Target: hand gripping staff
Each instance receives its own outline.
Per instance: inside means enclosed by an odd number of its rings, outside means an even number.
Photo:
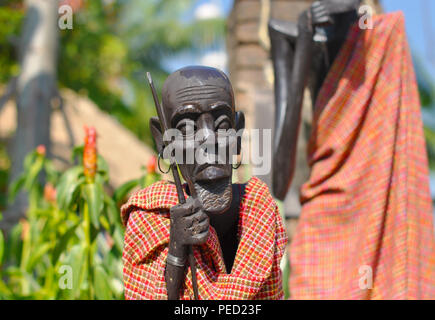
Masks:
[[[152,93],[155,104],[156,109],[162,131],[162,136],[168,129],[168,123],[156,92],[151,75],[148,71],[147,76],[148,80]],[[184,194],[182,185],[178,170],[178,166],[175,160],[171,161],[170,168],[171,168],[173,177],[177,192],[178,198],[180,204],[184,204],[186,201]],[[192,276],[192,280],[194,295],[194,299],[198,301],[198,290],[196,274],[196,269],[192,246],[188,246],[188,259],[191,270]],[[195,190],[191,190],[193,197],[197,197],[196,196]],[[166,144],[164,140],[165,145]]]

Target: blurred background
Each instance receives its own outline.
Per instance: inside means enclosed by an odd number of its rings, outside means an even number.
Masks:
[[[119,228],[114,228],[101,218],[98,223],[83,224],[83,232],[71,221],[57,227],[53,235],[46,230],[47,216],[77,221],[75,216],[86,218],[86,213],[92,214],[95,203],[80,175],[72,178],[71,168],[85,164],[70,154],[79,154],[86,135],[85,126],[96,127],[99,165],[102,181],[92,180],[105,200],[97,203],[96,216],[108,210],[116,211],[131,190],[160,178],[155,171],[155,153],[148,122],[155,112],[152,96],[145,80],[145,72],[150,71],[159,90],[168,74],[185,65],[197,64],[218,67],[229,74],[236,94],[237,107],[245,112],[248,128],[273,128],[273,73],[270,59],[267,23],[270,17],[296,21],[298,14],[310,5],[310,0],[66,0],[59,1],[25,0],[0,0],[0,156],[0,209],[4,234],[0,240],[0,295],[9,298],[105,298],[96,295],[96,287],[109,286],[112,293],[107,298],[122,298],[120,255],[122,248],[122,231],[119,220],[115,223]],[[435,200],[435,22],[435,3],[430,0],[366,0],[376,13],[403,10],[419,86],[431,171],[431,190]],[[304,149],[309,135],[311,116],[308,101],[304,111],[298,154],[298,170],[287,200],[279,205],[287,220],[290,237],[297,222],[299,212],[298,189],[308,175]],[[72,254],[85,255],[88,262],[88,273],[80,270],[78,278],[83,280],[76,293],[67,295],[51,286],[61,280],[57,271]],[[244,181],[249,175],[249,165],[238,170],[237,178]],[[86,238],[90,246],[81,249],[76,245]],[[25,239],[36,244],[33,251],[26,247]],[[50,198],[47,182],[51,183],[55,194]],[[59,247],[52,239],[64,239],[65,244]],[[73,201],[81,198],[84,206],[73,206]],[[90,271],[99,260],[100,271]],[[105,268],[109,260],[116,267]],[[25,250],[38,254],[25,256]],[[38,146],[43,146],[44,150],[35,151]]]

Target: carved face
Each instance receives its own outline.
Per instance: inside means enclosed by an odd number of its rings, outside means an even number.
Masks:
[[[230,129],[237,131],[244,128],[244,114],[235,112],[233,91],[226,75],[217,69],[205,67],[186,67],[171,74],[165,82],[162,93],[163,107],[169,127],[178,130],[179,138],[173,143],[175,154],[183,154],[183,160],[177,159],[181,173],[188,184],[190,190],[196,192],[203,205],[204,210],[211,214],[218,214],[227,210],[231,204],[232,196],[232,168],[228,154],[231,147],[231,141],[238,141],[227,138],[223,133]],[[159,148],[161,136],[156,130],[155,120],[152,120],[151,125],[156,142]],[[235,147],[239,152],[240,146]]]

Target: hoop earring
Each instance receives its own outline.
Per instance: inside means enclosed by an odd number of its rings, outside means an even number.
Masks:
[[[166,172],[164,172],[161,168],[160,164],[161,156],[161,152],[159,152],[158,157],[158,167],[159,171],[163,174],[165,174],[169,173],[170,169],[170,166]]]
[[[234,167],[233,164],[231,165],[234,170],[236,170],[241,166],[243,157],[243,152],[241,158],[241,159],[239,163]]]

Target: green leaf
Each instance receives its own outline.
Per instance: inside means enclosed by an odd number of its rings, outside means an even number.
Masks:
[[[290,272],[289,261],[290,260],[286,259],[288,257],[285,257],[285,264],[284,269],[282,274],[283,280],[283,290],[285,298],[285,299],[289,299],[290,295],[290,293],[288,281]]]
[[[122,233],[119,229],[120,228],[116,228],[112,236],[113,240],[114,238],[115,247],[121,252],[123,251],[124,241],[124,237]]]
[[[0,229],[0,268],[3,265],[2,260],[3,260],[4,250],[4,243],[5,241],[4,236],[2,231]]]
[[[71,159],[72,162],[75,162],[76,158],[80,159],[78,161],[79,164],[82,164],[83,158],[84,147],[82,144],[81,146],[77,146],[73,148]]]
[[[23,276],[24,276],[24,271],[19,268],[15,266],[11,266],[7,268],[5,274],[11,277],[15,277],[19,278]]]
[[[53,251],[52,260],[51,259],[53,266],[57,262],[62,252],[64,252],[71,237],[75,235],[75,233],[77,226],[81,223],[77,223],[68,229],[60,238],[56,244],[56,245]]]
[[[104,192],[100,185],[94,183],[92,184],[87,184],[83,186],[83,196],[85,200],[88,205],[90,218],[92,223],[97,230],[99,226],[99,216],[104,206]]]
[[[59,183],[57,187],[57,201],[60,208],[66,210],[69,208],[76,192],[77,192],[78,188],[81,184],[85,182],[83,174],[83,167],[77,166],[67,170],[61,177]]]
[[[12,292],[11,291],[5,283],[0,279],[0,300],[4,299],[8,299],[12,296]]]
[[[117,189],[115,191],[113,195],[113,198],[117,205],[118,204],[124,200],[128,193],[134,188],[140,185],[140,181],[139,179],[135,179],[127,182],[122,185]]]
[[[33,151],[26,155],[25,159],[24,160],[23,166],[24,172],[25,172],[29,171],[31,167],[35,161],[37,157],[42,157],[35,152],[37,151]]]
[[[139,179],[139,183],[141,188],[145,188],[147,187],[146,182],[146,178],[148,174],[146,173],[144,173]]]
[[[109,283],[113,294],[115,297],[115,299],[123,299],[123,289],[124,289],[122,280],[121,280],[117,278],[111,278]]]
[[[30,257],[29,262],[26,268],[28,271],[32,271],[35,266],[41,259],[50,249],[52,246],[52,244],[50,243],[45,243],[40,246],[36,247],[38,248],[33,252],[32,252]]]
[[[55,168],[52,162],[47,160],[45,162],[44,169],[47,175],[47,181],[52,182],[50,183],[56,184],[59,174],[59,173]]]
[[[21,174],[11,185],[9,191],[9,202],[12,203],[20,190],[23,188],[26,177],[24,174]]]
[[[99,221],[103,228],[107,230],[110,230],[110,225],[107,219],[104,215],[100,215],[99,217]]]
[[[29,169],[26,173],[26,178],[24,184],[24,188],[28,190],[30,190],[34,184],[36,180],[44,165],[45,159],[44,157],[40,156],[39,155],[31,165]]]
[[[106,211],[110,222],[112,226],[114,226],[121,225],[120,212],[113,199],[111,198],[106,194],[105,195]]]
[[[111,289],[108,280],[108,276],[104,269],[99,265],[95,268],[94,285],[96,298],[100,300],[110,300],[112,297],[111,293]]]
[[[103,173],[106,175],[108,175],[109,171],[109,167],[105,159],[100,155],[98,155],[97,162],[97,168],[98,172]]]
[[[70,290],[63,290],[67,299],[75,299],[79,298],[80,290],[82,286],[84,279],[84,273],[86,272],[85,253],[85,249],[83,244],[75,244],[69,251],[66,255],[66,260],[64,265],[71,267],[73,275],[73,279],[72,280],[73,284],[73,288]]]
[[[6,259],[11,261],[15,264],[19,264],[20,262],[22,250],[22,245],[23,243],[21,239],[22,229],[22,224],[16,224],[13,228],[11,232],[8,236],[8,242],[6,248],[5,246],[6,252]]]

